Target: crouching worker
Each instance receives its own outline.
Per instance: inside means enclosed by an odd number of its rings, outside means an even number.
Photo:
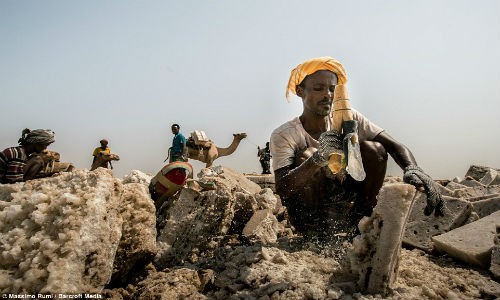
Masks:
[[[428,197],[427,216],[435,210],[436,215],[442,214],[443,206],[441,197],[432,179],[421,170],[410,150],[360,113],[349,106],[346,86],[347,78],[343,66],[332,57],[322,57],[309,60],[297,66],[291,73],[287,90],[287,99],[290,92],[302,98],[303,113],[299,116],[275,129],[271,136],[271,151],[277,191],[288,209],[291,222],[298,231],[312,231],[322,232],[327,228],[331,231],[338,220],[347,216],[351,219],[355,219],[350,225],[356,224],[363,215],[369,215],[377,202],[376,197],[383,183],[389,154],[404,171],[404,181],[424,189]],[[332,172],[331,155],[343,156]],[[350,120],[336,119],[340,113],[349,113]],[[356,134],[356,145],[352,144],[351,139]],[[336,110],[335,101],[343,106]],[[346,152],[346,140],[349,144],[349,153]],[[345,168],[345,158],[348,158],[348,167]]]
[[[167,199],[173,195],[185,185],[188,178],[192,178],[193,168],[188,162],[177,161],[168,164],[161,169],[151,180],[149,186],[149,190],[151,197],[154,202],[157,209],[161,207],[167,200]]]
[[[39,173],[43,169],[44,163],[43,159],[38,155],[52,143],[55,141],[55,135],[53,131],[40,129],[35,130],[23,129],[22,136],[18,141],[21,146],[11,147],[0,152],[0,183],[11,183],[20,182],[36,178]]]

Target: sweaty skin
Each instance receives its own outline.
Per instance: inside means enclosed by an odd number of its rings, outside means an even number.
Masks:
[[[410,165],[416,165],[415,158],[407,147],[393,139],[389,134],[383,131],[371,141],[364,141],[360,143],[360,147],[366,179],[358,184],[362,185],[363,198],[362,203],[358,203],[369,212],[376,204],[376,197],[383,183],[387,166],[388,153],[402,169]],[[327,70],[320,70],[306,77],[296,89],[297,95],[302,98],[303,106],[303,113],[299,118],[306,132],[317,140],[320,134],[328,130],[329,116],[333,101],[333,94],[337,80],[335,73]],[[297,153],[294,164],[275,170],[276,184],[276,190],[281,197],[286,198],[293,196],[299,196],[304,203],[313,203],[315,198],[323,197],[326,190],[323,186],[328,181],[323,170],[308,158],[317,150],[313,148],[308,148]]]

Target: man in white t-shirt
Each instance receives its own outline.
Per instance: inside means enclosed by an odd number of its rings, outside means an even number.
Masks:
[[[292,224],[300,231],[310,228],[321,229],[322,226],[331,226],[331,221],[340,215],[346,215],[356,212],[354,219],[358,219],[363,215],[368,215],[376,204],[376,197],[384,181],[389,154],[404,171],[404,181],[426,191],[428,198],[428,205],[425,212],[429,214],[435,210],[435,215],[442,215],[443,207],[442,199],[432,179],[419,168],[414,157],[408,148],[394,139],[384,130],[370,121],[360,113],[352,109],[352,116],[357,124],[357,131],[362,162],[366,176],[365,180],[357,181],[348,175],[333,174],[328,167],[329,158],[332,153],[337,153],[343,149],[343,135],[333,128],[332,107],[336,85],[346,85],[347,79],[344,68],[339,62],[330,57],[321,57],[306,61],[292,70],[287,90],[287,99],[290,92],[302,98],[303,108],[302,115],[276,128],[272,133],[270,142],[277,192],[287,207]]]

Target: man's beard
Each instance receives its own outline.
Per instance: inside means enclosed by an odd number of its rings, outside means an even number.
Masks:
[[[320,107],[316,110],[315,111],[316,115],[319,116],[324,117],[329,115],[331,111],[332,106],[332,102],[330,101],[323,101],[319,103],[318,104],[322,107]],[[323,109],[324,104],[325,105],[328,104],[328,109]]]

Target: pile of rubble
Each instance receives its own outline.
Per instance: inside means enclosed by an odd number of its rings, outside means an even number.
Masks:
[[[242,175],[228,168],[220,166],[202,170],[197,179],[156,209],[147,189],[151,176],[136,170],[122,179],[115,178],[109,170],[99,169],[92,171],[80,170],[53,177],[10,185],[0,185],[0,292],[5,294],[38,293],[97,293],[108,299],[312,299],[489,298],[500,297],[499,271],[500,255],[497,229],[500,221],[498,170],[472,166],[463,180],[440,181],[446,208],[446,217],[424,216],[425,195],[395,178],[388,179],[379,195],[379,204],[370,218],[365,218],[360,224],[360,234],[352,244],[347,241],[336,248],[307,241],[295,235],[288,221],[286,208],[269,187],[262,188]]]

